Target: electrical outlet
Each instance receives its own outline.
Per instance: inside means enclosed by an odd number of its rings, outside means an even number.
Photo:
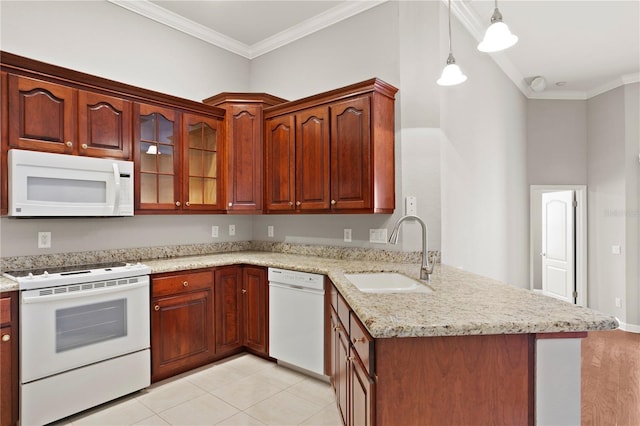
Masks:
[[[417,198],[414,196],[407,196],[405,200],[405,214],[408,215],[417,215]]]
[[[621,246],[619,245],[612,245],[611,248],[612,254],[619,255],[621,254]]]
[[[214,226],[211,227],[211,234],[212,238],[218,238],[219,236],[219,227],[214,225]]]
[[[344,242],[352,242],[352,229],[344,229]]]
[[[274,226],[270,225],[267,227],[267,231],[268,237],[274,237]]]
[[[377,243],[386,244],[387,242],[387,231],[386,227],[381,229],[370,229],[369,232],[369,242],[372,243]]]
[[[230,224],[229,227],[229,236],[234,236],[235,234],[235,230],[236,232],[235,226],[234,224]]]
[[[622,307],[621,306],[621,299],[619,298],[615,298],[615,306],[618,308]]]
[[[51,248],[51,232],[38,232],[38,248]]]

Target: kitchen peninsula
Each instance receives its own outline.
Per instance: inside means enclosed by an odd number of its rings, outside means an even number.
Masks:
[[[260,250],[276,249],[265,243],[253,242],[243,246],[240,251],[148,260],[143,248],[132,261],[142,260],[155,274],[239,265],[268,266],[323,274],[327,276],[327,308],[325,345],[336,353],[329,320],[334,304],[347,336],[362,325],[364,337],[353,337],[354,345],[346,360],[352,363],[356,354],[363,358],[370,387],[364,402],[355,395],[346,399],[354,410],[353,404],[364,404],[364,413],[356,407],[352,418],[362,414],[368,424],[418,424],[418,420],[439,425],[445,419],[456,424],[467,424],[482,419],[494,424],[542,424],[545,419],[575,420],[576,408],[579,421],[580,340],[588,331],[614,329],[618,324],[615,318],[444,265],[437,265],[428,286],[434,291],[427,293],[397,294],[369,294],[361,292],[345,278],[344,273],[375,271],[396,271],[417,279],[420,265],[404,253],[391,254],[385,251],[356,251],[348,254],[338,248],[312,248],[301,246],[286,253]],[[552,406],[554,397],[575,385],[577,379],[577,395],[561,394],[562,410]],[[358,344],[370,337],[369,352],[361,353]],[[1,291],[16,290],[11,282],[3,278]],[[340,384],[333,375],[329,364],[327,370],[338,390]],[[552,372],[564,370],[567,364],[575,366],[559,375]]]

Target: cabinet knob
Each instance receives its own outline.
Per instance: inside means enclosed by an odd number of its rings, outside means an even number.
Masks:
[[[180,205],[181,207],[181,202],[179,201],[177,201],[176,200],[175,205],[179,207]]]
[[[290,201],[289,204],[289,206],[293,206],[293,202]]]
[[[335,200],[331,200],[331,205],[335,205],[336,203],[336,201]]]
[[[187,287],[188,286],[188,282],[186,281],[184,281],[183,284],[184,287]]]
[[[246,289],[242,289],[242,292],[243,294],[248,292],[247,291]]]
[[[2,336],[2,341],[5,342],[10,341],[11,337],[9,334],[5,334],[3,335]]]
[[[353,343],[355,344],[359,342],[363,343],[365,342],[365,338],[363,337],[359,338],[355,338],[355,336],[352,340]]]
[[[81,145],[82,149],[87,149],[88,147],[88,146],[86,143]]]
[[[233,205],[232,201],[231,203],[230,201],[228,204],[228,207],[232,207]]]
[[[340,328],[340,326],[334,326],[333,329],[334,331],[338,331]]]
[[[185,201],[185,206],[188,206],[186,207],[190,206],[190,202],[188,200],[186,203]]]
[[[155,311],[159,311],[160,310],[160,306],[159,305],[155,305],[154,308]]]
[[[300,206],[301,204],[301,202],[300,201],[296,201],[296,206]]]
[[[355,357],[353,356],[349,356],[347,359],[350,361],[354,361],[355,359]]]
[[[70,141],[68,141],[65,143],[67,147],[72,147],[73,145],[74,144]]]

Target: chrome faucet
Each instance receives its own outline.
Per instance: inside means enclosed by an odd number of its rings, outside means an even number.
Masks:
[[[435,261],[429,262],[428,248],[427,227],[425,223],[418,217],[413,215],[407,215],[400,218],[396,223],[389,239],[389,244],[397,244],[398,240],[400,224],[406,220],[415,220],[419,222],[422,228],[422,263],[420,273],[420,279],[429,281],[430,275],[433,271]]]

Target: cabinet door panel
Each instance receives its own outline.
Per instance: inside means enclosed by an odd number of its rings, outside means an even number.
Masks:
[[[295,120],[293,115],[287,115],[268,120],[265,125],[266,129],[266,178],[265,189],[267,210],[280,211],[290,211],[294,210],[295,192],[295,157],[296,153],[295,142]]]
[[[171,109],[136,103],[134,107],[134,137],[135,143],[134,158],[136,179],[134,181],[136,210],[175,210],[180,208],[180,155],[178,142],[180,137],[180,131],[179,114]]]
[[[78,116],[79,132],[79,148],[78,152],[82,155],[115,158],[129,160],[132,140],[131,127],[131,102],[113,97],[81,90],[78,95],[79,112]]]
[[[220,165],[221,158],[220,151],[221,132],[222,126],[220,121],[200,116],[189,114],[183,114],[183,123],[182,140],[184,145],[183,156],[183,197],[184,209],[191,210],[218,210],[222,209]]]
[[[244,345],[249,348],[264,355],[268,354],[267,340],[268,322],[268,287],[266,270],[263,268],[245,266],[243,270],[244,324]]]
[[[13,425],[13,411],[14,403],[13,398],[15,398],[11,371],[15,362],[13,358],[14,349],[15,344],[14,340],[16,336],[13,327],[8,326],[0,328],[0,335],[2,338],[0,341],[0,392],[2,395],[0,402],[0,426]]]
[[[350,397],[351,411],[351,425],[366,426],[370,426],[374,424],[374,382],[367,374],[356,356],[351,362],[351,388]]]
[[[229,197],[226,210],[233,211],[260,211],[262,207],[262,172],[263,168],[262,119],[262,107],[253,105],[232,105],[227,113],[230,114],[227,139],[229,144],[228,149],[228,191]]]
[[[331,105],[331,203],[333,209],[371,209],[371,165],[370,110],[369,95],[354,99],[351,99]]]
[[[151,347],[152,365],[152,381],[156,381],[193,368],[208,362],[214,353],[212,323],[212,290],[208,289],[194,292],[178,296],[153,299]]]
[[[298,209],[309,210],[328,209],[330,204],[329,183],[329,116],[327,107],[319,107],[300,112],[296,116],[296,205]]]
[[[56,84],[14,75],[9,75],[8,83],[9,97],[9,145],[18,148],[58,153],[73,153],[77,143],[75,131],[75,116],[76,112],[75,89]]]
[[[242,346],[242,310],[243,306],[242,301],[242,273],[240,268],[236,266],[216,268],[214,275],[215,321],[215,331],[216,351],[217,355],[237,349]]]
[[[336,331],[335,338],[335,342],[337,347],[336,356],[336,375],[335,380],[336,398],[340,414],[344,425],[348,425],[349,417],[349,397],[348,393],[349,389],[348,385],[350,372],[349,347],[349,341],[347,336],[343,327],[338,323],[339,327]]]

